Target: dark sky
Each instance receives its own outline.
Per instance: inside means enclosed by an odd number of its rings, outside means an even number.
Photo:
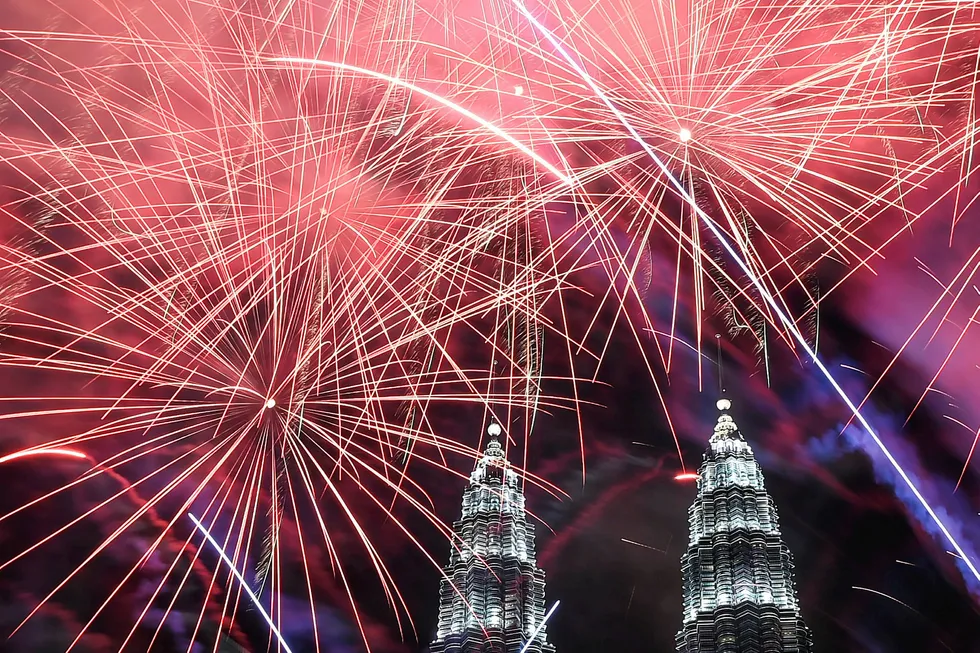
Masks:
[[[622,319],[625,314],[639,324],[637,306],[627,306],[618,319],[596,303],[609,279],[589,271],[574,279],[583,289],[544,311],[582,330],[592,324],[588,345],[596,352],[608,346],[594,384],[583,383],[582,433],[569,411],[539,414],[527,453],[515,445],[512,459],[527,457],[529,470],[564,491],[561,500],[536,487],[528,491],[530,511],[538,517],[537,558],[548,575],[547,600],[563,602],[548,629],[559,653],[668,653],[680,621],[680,567],[694,485],[673,480],[682,465],[642,351],[651,362],[689,471],[697,467],[715,419],[718,390],[714,332],[723,333],[724,385],[734,403],[733,416],[756,451],[797,565],[797,588],[819,653],[980,653],[980,586],[948,552],[949,546],[868,438],[849,424],[850,416],[810,361],[793,356],[777,338],[763,357],[750,340],[726,327],[725,308],[709,297],[702,325],[702,361],[678,344],[669,377],[657,364],[660,348],[646,331],[637,340]],[[816,327],[822,356],[852,398],[862,399],[887,369],[864,408],[881,437],[957,538],[974,557],[980,547],[980,469],[974,459],[958,483],[980,423],[980,340],[972,329],[978,293],[968,277],[962,299],[929,318],[920,336],[905,342],[960,270],[973,268],[980,234],[980,204],[963,212],[950,244],[952,202],[934,205],[913,229],[905,230],[904,216],[888,215],[860,233],[877,244],[902,231],[869,270],[836,287],[850,269],[828,259],[808,268],[805,284],[835,291],[823,301]],[[120,540],[68,582],[15,634],[16,625],[142,504],[140,498],[123,495],[108,509],[95,507],[120,492],[118,482],[103,477],[0,522],[0,650],[33,653],[61,653],[84,627],[74,652],[97,653],[124,650],[176,652],[197,627],[200,641],[214,641],[225,594],[208,590],[207,571],[219,565],[210,550],[194,565],[179,545],[193,536],[193,527],[179,512],[181,496],[162,502],[158,514],[142,515]],[[156,13],[169,2],[95,3],[0,0],[0,87],[16,99],[0,100],[0,158],[20,139],[105,137],[87,119],[109,129],[161,137],[138,155],[182,173],[184,150],[164,147],[147,79],[118,62],[139,59],[117,43],[47,43],[43,54],[10,35],[30,31],[122,30],[115,9],[129,7],[133,23],[165,39],[195,34],[223,46],[238,42],[220,12],[188,13],[171,25]],[[449,557],[447,541],[418,514],[400,505],[395,510],[426,553],[415,546],[347,479],[338,483],[366,525],[406,602],[399,623],[344,516],[334,505],[323,511],[347,575],[346,590],[323,546],[306,550],[307,571],[290,555],[283,563],[282,628],[295,653],[313,651],[305,575],[318,592],[314,612],[324,653],[354,653],[363,649],[346,593],[352,593],[371,647],[378,653],[419,652],[434,630],[440,565]],[[33,195],[53,180],[74,179],[69,156],[54,162],[39,155],[37,160],[5,159],[0,169],[0,233],[5,253],[23,245],[17,225],[46,226],[52,212]],[[84,462],[50,459],[42,467],[25,460],[0,466],[0,514],[7,514],[88,471]],[[673,321],[676,247],[655,239],[643,253],[637,279],[647,314],[660,326]],[[411,471],[440,519],[449,524],[459,516],[464,479],[473,462],[461,456],[446,460],[455,475],[417,465]],[[185,145],[194,152],[212,150],[209,97],[168,71],[153,81],[174,90],[176,112],[197,126]],[[93,396],[107,386],[76,381],[63,387],[38,370],[1,366],[0,396]],[[134,112],[117,123],[67,91],[45,65],[109,71],[98,91]],[[83,428],[65,419],[0,421],[0,454]],[[438,434],[477,447],[483,430],[482,409],[434,407],[430,416]],[[158,185],[153,174],[110,198],[128,208],[159,192],[160,207],[190,202],[191,192],[179,183]],[[48,289],[27,305],[70,322],[103,319]],[[269,632],[259,616],[242,603],[234,636],[255,651],[265,651]],[[412,186],[436,147],[422,139],[395,174],[394,194]],[[162,613],[153,612],[132,628],[169,567],[179,570],[153,603],[173,613],[159,633],[154,632]],[[679,338],[695,339],[690,287],[677,298]],[[90,510],[94,514],[37,551],[7,565],[29,545]],[[573,223],[581,208],[558,202],[544,219],[559,233]],[[567,373],[566,350],[546,338],[545,370],[556,376]],[[97,206],[104,183],[81,183],[72,210]],[[124,584],[120,581],[163,530],[163,547]],[[48,251],[85,242],[77,230],[55,230]],[[460,197],[483,186],[483,163],[461,178]],[[412,117],[432,130],[442,127],[440,114],[430,107]],[[759,215],[760,224],[781,234],[783,216]],[[925,207],[937,198],[933,188],[905,199]],[[589,192],[615,191],[620,180],[601,178]],[[552,382],[545,392],[568,397],[570,385]],[[978,190],[976,173],[963,181],[964,198]],[[117,586],[121,590],[89,625],[95,610]],[[278,3],[244,2],[240,5],[267,12]],[[381,57],[364,47],[352,49],[370,63]],[[0,290],[16,289],[4,266]],[[119,154],[100,146],[94,159]],[[7,325],[5,351],[18,327]],[[244,82],[228,97],[247,97]],[[587,355],[576,372],[592,373]],[[287,191],[274,199],[287,205],[294,199]],[[312,18],[326,20],[321,3]],[[390,133],[374,148],[384,152]],[[365,107],[377,99],[365,91]]]

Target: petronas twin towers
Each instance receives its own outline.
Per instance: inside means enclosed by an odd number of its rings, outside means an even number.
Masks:
[[[812,639],[800,613],[793,576],[793,559],[780,534],[776,509],[764,486],[762,472],[750,448],[729,413],[731,402],[724,398],[717,403],[721,412],[699,471],[698,494],[689,511],[690,543],[681,561],[683,577],[683,619],[675,640],[678,653],[812,653]],[[528,523],[520,477],[508,464],[498,439],[502,429],[493,423],[489,430],[491,440],[483,457],[478,462],[463,497],[462,517],[454,525],[453,548],[440,591],[440,604],[437,631],[429,653],[553,653],[554,647],[547,643],[544,572],[535,565],[534,526]]]

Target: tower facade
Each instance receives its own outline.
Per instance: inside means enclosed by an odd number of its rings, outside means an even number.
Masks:
[[[793,558],[781,537],[776,509],[765,489],[763,475],[751,448],[728,413],[732,402],[722,398],[717,405],[721,412],[699,471],[697,498],[689,510],[690,537],[688,550],[682,557],[683,587],[683,625],[676,637],[677,651],[681,653],[812,653],[811,635],[801,616],[793,576]]]
[[[430,647],[430,653],[519,653],[527,645],[527,653],[553,653],[554,647],[547,643],[545,628],[545,573],[535,565],[534,526],[528,523],[520,477],[507,463],[502,446],[496,439],[501,429],[494,423],[490,428],[491,441],[472,473],[463,497],[461,518],[454,523],[453,546],[440,589],[440,604],[436,636]]]

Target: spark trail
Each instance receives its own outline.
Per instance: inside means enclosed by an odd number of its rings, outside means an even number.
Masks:
[[[192,513],[187,513],[190,519],[201,533],[233,575],[267,623],[279,642],[282,648],[288,653],[292,652],[275,622],[266,610],[258,596],[252,591],[246,579],[227,555],[221,546],[199,520]]]
[[[41,449],[30,449],[11,453],[0,457],[0,464],[23,458],[38,456],[58,456],[79,459],[88,459],[84,453],[70,449],[58,448],[43,448]]]

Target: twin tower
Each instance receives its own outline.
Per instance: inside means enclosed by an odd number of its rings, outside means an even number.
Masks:
[[[697,498],[689,510],[690,535],[688,548],[681,560],[683,575],[683,624],[675,639],[678,653],[812,653],[812,637],[801,616],[793,579],[793,558],[780,535],[776,508],[764,487],[762,472],[750,448],[729,413],[731,402],[722,398],[717,404],[720,414],[699,472]],[[498,439],[500,426],[490,425],[491,442],[478,462],[463,497],[462,517],[454,524],[453,547],[441,586],[437,631],[429,653],[552,653],[554,648],[547,640],[544,572],[535,565],[534,526],[528,523],[520,476],[508,465]]]

